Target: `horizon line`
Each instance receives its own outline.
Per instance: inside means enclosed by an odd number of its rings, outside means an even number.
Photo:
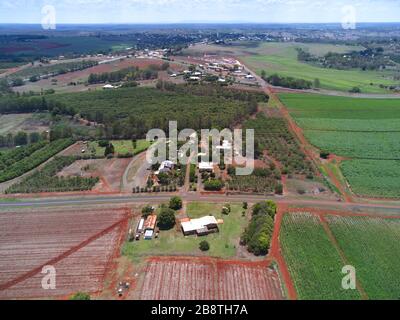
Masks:
[[[191,22],[180,21],[176,22],[102,22],[67,22],[57,23],[57,25],[157,25],[186,24],[242,24],[275,25],[279,25],[284,24],[288,25],[303,24],[318,24],[322,25],[335,24],[342,24],[342,22],[259,22],[237,21],[193,21]],[[356,24],[400,24],[400,21],[361,21]],[[0,22],[0,25],[36,25],[40,27],[41,23],[33,22]]]

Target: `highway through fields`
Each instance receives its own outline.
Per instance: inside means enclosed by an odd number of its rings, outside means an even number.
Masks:
[[[164,193],[166,194],[148,195],[129,195],[125,194],[115,195],[71,196],[52,198],[36,198],[2,199],[0,202],[0,210],[24,208],[57,207],[71,207],[87,205],[102,205],[106,204],[120,206],[124,205],[147,204],[156,204],[168,202],[170,198],[177,193]],[[352,210],[374,209],[379,210],[400,210],[400,202],[373,202],[357,203],[341,202],[329,200],[305,199],[290,197],[267,196],[246,194],[240,195],[203,195],[196,193],[188,193],[181,196],[184,201],[191,202],[208,202],[237,203],[246,202],[253,203],[264,200],[272,200],[280,204],[294,206],[334,208]]]

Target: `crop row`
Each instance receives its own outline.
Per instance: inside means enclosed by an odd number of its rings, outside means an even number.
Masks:
[[[59,177],[55,175],[64,168],[72,164],[77,158],[73,156],[68,157],[57,157],[46,165],[43,169],[36,172],[24,179],[19,183],[14,185],[7,189],[6,193],[27,193],[50,192],[56,192],[79,191],[91,190],[100,179],[97,177],[84,178],[79,176],[73,177]]]
[[[0,172],[0,182],[7,181],[20,176],[31,170],[35,168],[56,154],[63,150],[69,146],[73,143],[73,139],[62,139],[60,140],[56,140],[50,143],[46,144],[41,148],[33,152],[16,162],[6,168]]]

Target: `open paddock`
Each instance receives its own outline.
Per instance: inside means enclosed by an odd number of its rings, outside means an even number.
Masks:
[[[79,291],[94,293],[102,290],[104,277],[113,258],[117,254],[122,235],[126,229],[129,210],[125,209],[84,209],[79,211],[69,210],[60,210],[16,212],[0,212],[0,299],[21,298],[33,298],[64,297]],[[54,266],[56,270],[56,290],[44,290],[41,285],[43,274],[41,274],[42,268],[48,265]]]
[[[180,258],[153,258],[149,260],[140,294],[140,299],[147,300],[259,300],[280,300],[284,298],[278,274],[275,270],[268,268],[268,263],[255,263],[235,261],[228,261],[212,259]]]

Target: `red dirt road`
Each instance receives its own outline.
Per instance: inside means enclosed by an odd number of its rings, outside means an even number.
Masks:
[[[274,230],[271,242],[271,248],[269,253],[269,257],[273,259],[277,262],[282,279],[284,281],[287,292],[288,298],[292,300],[297,299],[297,293],[294,286],[293,282],[282,254],[279,237],[281,228],[282,220],[283,216],[287,209],[287,207],[282,205],[278,205],[278,211],[275,218],[275,223]]]

